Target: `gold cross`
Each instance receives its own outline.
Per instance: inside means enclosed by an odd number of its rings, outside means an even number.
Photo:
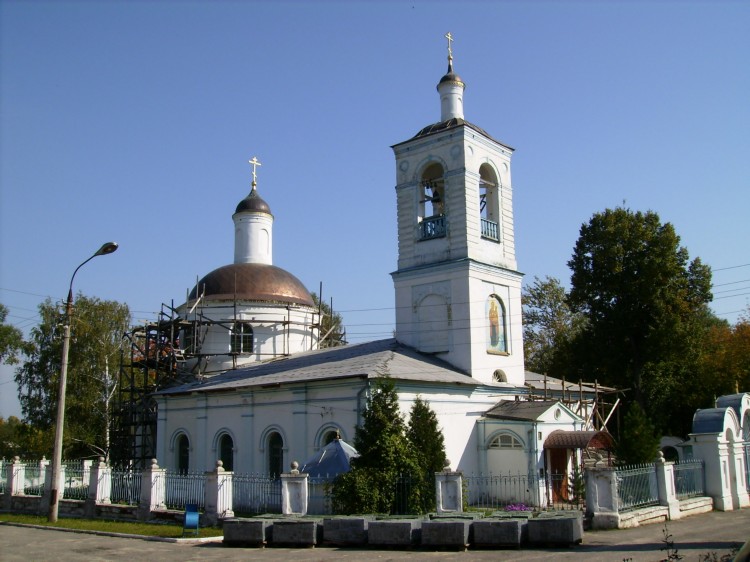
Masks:
[[[451,33],[449,32],[444,35],[444,36],[448,41],[448,57],[452,62],[452,51],[451,42],[454,40]]]
[[[257,176],[256,171],[257,167],[263,165],[258,161],[256,156],[254,156],[251,160],[247,161],[253,166],[253,173],[252,171],[253,178],[252,185],[254,188],[257,184]]]

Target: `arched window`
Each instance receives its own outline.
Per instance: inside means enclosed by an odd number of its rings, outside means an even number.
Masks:
[[[497,177],[491,166],[487,164],[480,165],[480,179],[479,183],[481,226],[481,234],[482,238],[498,241],[500,240],[499,223],[500,210],[499,193],[499,187]]]
[[[190,444],[187,435],[181,434],[177,439],[176,447],[177,463],[177,470],[182,473],[188,472],[189,468]]]
[[[502,433],[493,439],[490,444],[488,448],[495,449],[523,449],[523,445],[519,439],[512,435],[508,433]]]
[[[446,236],[446,221],[445,217],[446,201],[444,174],[443,167],[435,162],[426,168],[421,177],[419,187],[419,207],[418,216],[420,240],[442,237]]]
[[[277,479],[283,471],[283,438],[278,432],[274,432],[269,435],[267,444],[268,458],[268,467],[270,476]]]
[[[253,331],[250,324],[241,322],[236,322],[233,327],[231,334],[231,352],[239,354],[248,354],[253,352]]]
[[[234,471],[233,463],[234,447],[232,437],[226,433],[220,437],[219,444],[219,458],[223,464],[223,468],[227,471]]]
[[[331,430],[326,432],[323,438],[322,443],[323,446],[327,445],[336,439],[339,438],[339,434],[338,430]]]
[[[486,304],[487,338],[487,353],[508,354],[507,335],[506,312],[505,307],[501,299],[495,295],[491,295],[488,299]]]

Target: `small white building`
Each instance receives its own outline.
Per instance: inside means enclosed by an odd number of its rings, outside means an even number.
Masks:
[[[351,443],[375,378],[386,376],[393,378],[405,416],[417,395],[428,402],[439,418],[451,467],[471,473],[520,473],[532,476],[549,469],[569,470],[576,451],[595,437],[580,433],[590,428],[593,387],[579,386],[573,401],[557,379],[544,380],[544,401],[529,401],[531,391],[541,395],[541,376],[525,372],[522,335],[521,280],[516,260],[511,177],[511,148],[463,118],[464,81],[454,72],[449,50],[448,71],[438,82],[441,120],[422,129],[412,138],[394,146],[398,224],[398,269],[392,273],[395,288],[396,332],[392,339],[318,350],[318,315],[310,294],[293,275],[271,265],[272,217],[268,204],[259,197],[254,174],[252,193],[235,210],[235,262],[210,273],[195,286],[179,313],[200,328],[181,337],[184,347],[199,345],[201,352],[189,367],[197,376],[195,382],[158,392],[157,459],[166,468],[208,470],[221,458],[225,467],[241,472],[281,473],[292,460],[304,461],[337,434]],[[558,431],[575,432],[579,440],[557,439],[554,453],[549,438]],[[203,325],[194,321],[198,316],[211,320]]]

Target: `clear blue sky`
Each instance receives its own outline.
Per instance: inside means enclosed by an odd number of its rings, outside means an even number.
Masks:
[[[274,262],[323,294],[345,318],[350,342],[389,337],[394,323],[394,298],[390,272],[396,269],[395,166],[391,147],[440,119],[436,83],[446,70],[446,31],[454,34],[455,69],[466,82],[465,117],[514,149],[513,178],[518,264],[528,281],[549,275],[569,283],[567,265],[580,227],[594,213],[623,204],[635,210],[652,210],[674,225],[688,251],[714,267],[715,313],[734,323],[750,296],[750,32],[750,2],[468,2],[197,2],[1,1],[0,17],[0,301],[10,308],[9,322],[27,331],[37,322],[36,306],[47,296],[63,301],[73,269],[108,239],[122,245],[117,253],[91,261],[76,276],[75,291],[129,303],[135,322],[154,318],[162,302],[180,304],[197,278],[233,260],[232,211],[249,190],[252,155],[260,159],[259,190],[274,212]],[[0,370],[0,416],[19,415],[11,369]]]

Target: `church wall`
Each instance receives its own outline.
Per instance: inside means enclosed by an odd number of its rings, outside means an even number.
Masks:
[[[397,383],[400,407],[407,423],[413,401],[419,396],[427,402],[436,415],[445,441],[446,454],[452,469],[459,469],[468,474],[476,474],[486,472],[479,432],[477,423],[482,417],[484,413],[502,399],[512,399],[512,395],[499,388],[497,390],[484,388],[468,387],[442,387],[434,385],[421,385],[401,381]]]
[[[168,406],[160,405],[158,434],[165,437],[160,442],[158,459],[162,467],[177,469],[175,436],[182,431],[190,438],[190,470],[212,470],[218,457],[218,437],[224,432],[232,437],[234,445],[234,471],[239,472],[255,472],[264,474],[268,473],[268,438],[274,430],[283,437],[283,469],[288,469],[291,461],[305,462],[320,446],[326,430],[339,430],[345,440],[353,439],[358,413],[365,402],[363,390],[365,381],[299,385],[190,396],[169,397]]]
[[[198,351],[202,355],[201,360],[200,372],[207,375],[215,374],[247,364],[279,356],[311,350],[317,345],[318,331],[311,328],[318,316],[313,310],[303,307],[288,308],[283,305],[266,305],[255,303],[225,301],[209,302],[187,316],[189,322],[201,318],[200,322],[210,321],[210,325],[201,328],[207,331]],[[236,321],[249,323],[253,331],[253,353],[242,353],[235,356],[231,355],[231,330],[236,309]],[[192,370],[199,359],[195,358],[187,361],[186,369]]]
[[[502,370],[506,376],[506,383],[522,386],[525,380],[524,369],[523,338],[521,318],[521,276],[512,271],[503,276],[498,276],[496,271],[485,272],[480,265],[472,268],[469,279],[470,292],[473,296],[470,306],[474,308],[471,317],[482,320],[472,323],[471,328],[472,333],[471,338],[472,376],[485,384],[493,382],[495,371]],[[505,351],[491,350],[489,330],[490,328],[486,310],[488,299],[494,296],[500,299],[504,308],[503,316],[500,320],[500,330],[505,340]],[[503,321],[506,329],[502,330]]]
[[[523,341],[521,318],[521,275],[513,271],[501,270],[474,263],[460,262],[447,267],[436,267],[400,273],[394,277],[396,295],[398,338],[401,342],[422,351],[434,353],[485,384],[493,382],[493,373],[499,369],[504,371],[509,383],[522,385],[524,381]],[[505,330],[507,353],[488,352],[488,324],[486,312],[487,300],[492,295],[498,295],[505,308]],[[441,326],[425,323],[420,315],[420,307],[430,293],[445,299],[448,308],[446,334],[440,334]],[[447,349],[424,347],[422,341],[447,341]],[[465,295],[472,295],[469,303]]]

